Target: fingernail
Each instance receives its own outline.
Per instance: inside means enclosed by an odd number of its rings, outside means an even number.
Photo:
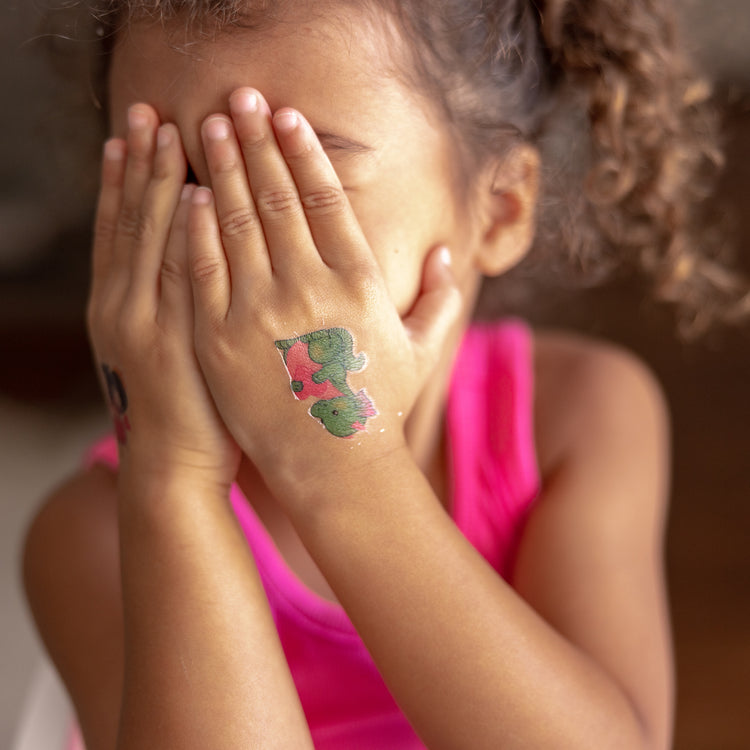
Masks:
[[[223,140],[228,138],[229,134],[229,129],[227,121],[222,118],[215,118],[210,120],[206,123],[205,130],[207,137],[213,140]]]
[[[448,247],[442,245],[438,251],[440,261],[444,266],[449,267],[452,265],[452,258],[451,253]]]
[[[110,139],[104,143],[104,157],[109,160],[116,161],[122,160],[125,155],[125,145],[120,139]]]
[[[193,193],[192,200],[193,204],[198,205],[208,205],[211,201],[211,189],[203,187],[200,187],[195,189]]]
[[[232,110],[239,113],[252,113],[258,111],[258,97],[254,92],[246,91],[241,91],[233,93],[230,102]]]
[[[181,200],[184,201],[188,200],[191,196],[194,190],[195,190],[195,186],[191,184],[187,184],[183,186],[181,196]]]
[[[144,111],[136,106],[132,106],[128,111],[128,124],[131,129],[135,130],[145,128],[148,123],[148,117]]]
[[[157,135],[157,144],[158,148],[163,149],[167,147],[172,143],[173,137],[171,130],[163,126],[159,128]]]
[[[274,114],[274,124],[277,130],[282,133],[288,133],[295,129],[299,122],[299,118],[296,112],[287,110]]]

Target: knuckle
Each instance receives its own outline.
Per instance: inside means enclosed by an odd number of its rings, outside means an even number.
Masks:
[[[252,317],[254,329],[272,334],[288,326],[288,318],[271,304],[260,304],[253,312],[253,317]],[[258,293],[258,298],[265,300],[271,299],[273,295],[265,292],[259,284]],[[304,306],[305,296],[305,288],[303,288],[297,301],[302,306]]]
[[[202,255],[198,255],[192,260],[191,267],[191,274],[194,281],[200,284],[205,284],[210,282],[219,277],[222,271],[222,265],[220,261],[213,257]]]
[[[170,181],[175,175],[175,170],[172,165],[164,159],[157,159],[154,164],[151,182],[158,185]]]
[[[93,278],[88,298],[87,297],[85,312],[86,320],[90,333],[95,330],[104,331],[111,329],[119,314],[124,299],[124,288],[122,284],[118,284],[118,275],[102,273]]]
[[[278,217],[285,217],[299,209],[299,197],[296,191],[290,187],[278,187],[259,191],[256,200],[258,210],[266,216],[271,218]]]
[[[140,244],[147,244],[154,239],[156,232],[156,226],[153,217],[148,214],[139,214],[134,229],[134,239]]]
[[[117,224],[117,231],[129,237],[135,237],[137,233],[140,222],[140,212],[138,207],[132,203],[127,202],[122,205]]]
[[[183,283],[185,276],[183,266],[178,262],[171,258],[164,258],[162,261],[160,271],[160,276],[163,283]]]
[[[355,259],[351,259],[347,267],[347,275],[354,285],[368,287],[377,283],[379,276],[379,271],[377,265],[373,260],[365,258],[359,258]]]
[[[194,340],[195,354],[204,365],[210,363],[213,368],[223,369],[231,360],[234,350],[224,333],[221,321],[213,319],[200,320],[196,325]]]
[[[141,147],[131,148],[129,155],[127,169],[139,176],[148,175],[152,170],[152,156],[149,150],[145,150]]]
[[[224,176],[239,171],[240,165],[236,159],[229,157],[214,159],[211,164],[211,169],[215,176]]]
[[[130,314],[127,309],[123,309],[123,313],[118,318],[113,328],[113,332],[118,345],[126,350],[131,351],[137,348],[138,342],[143,340],[141,326],[137,318],[134,314]]]
[[[102,244],[106,245],[111,243],[115,239],[117,228],[117,222],[108,217],[99,216],[96,221],[94,229],[94,241],[96,246]]]
[[[347,277],[350,284],[356,295],[365,299],[371,299],[376,297],[379,289],[379,278],[377,270],[373,267],[372,263],[365,261],[359,261],[351,264],[347,269]]]
[[[270,144],[268,139],[264,133],[254,133],[250,134],[242,132],[240,142],[242,151],[244,156],[251,157],[268,148]]]
[[[321,298],[321,294],[319,290],[326,287],[319,286],[315,283],[304,286],[299,290],[297,298],[297,303],[307,316],[314,316],[317,311],[319,311],[326,301]],[[268,320],[269,329],[276,321],[273,318]]]
[[[324,214],[339,213],[344,209],[345,203],[345,196],[341,189],[334,186],[328,185],[309,192],[301,197],[301,202],[307,213]]]
[[[222,235],[229,238],[251,234],[257,229],[258,220],[255,214],[250,208],[239,208],[222,215],[219,220]]]

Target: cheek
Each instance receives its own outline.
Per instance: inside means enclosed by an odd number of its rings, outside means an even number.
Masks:
[[[368,241],[379,263],[392,299],[401,315],[406,314],[412,307],[420,291],[425,260],[429,252],[437,246],[445,244],[455,253],[463,244],[462,225],[456,220],[457,212],[451,193],[435,188],[402,183],[389,190],[378,191],[378,196],[355,193],[350,197],[353,208]]]
[[[425,258],[432,248],[446,241],[444,229],[437,223],[437,217],[431,215],[419,202],[391,200],[387,197],[378,202],[360,200],[357,195],[351,199],[352,205],[369,244],[378,261],[392,299],[400,314],[404,315],[412,306],[420,290]]]
[[[378,259],[388,289],[395,306],[401,316],[405,315],[412,307],[420,291],[422,280],[424,261],[431,246],[424,242],[420,243],[415,250],[411,248],[415,246],[410,237],[400,236],[386,238],[382,244],[375,245]]]

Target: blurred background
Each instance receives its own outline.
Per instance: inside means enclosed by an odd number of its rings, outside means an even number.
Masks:
[[[0,747],[10,746],[39,664],[41,653],[19,590],[18,561],[23,531],[41,497],[77,465],[83,448],[107,426],[90,363],[83,322],[87,277],[90,221],[100,137],[87,69],[65,53],[69,43],[39,40],[37,3],[30,0],[0,0],[0,389]],[[678,670],[677,750],[747,750],[750,746],[750,357],[750,330],[730,332],[690,346],[678,342],[670,314],[649,304],[638,285],[620,280],[581,294],[547,290],[520,312],[538,326],[562,326],[621,342],[641,355],[661,380],[672,410],[674,441],[674,482],[667,557]],[[719,216],[735,215],[733,233],[741,266],[750,273],[750,0],[683,0],[679,3],[689,41],[701,65],[716,82],[716,99],[722,112],[728,161],[713,208]]]

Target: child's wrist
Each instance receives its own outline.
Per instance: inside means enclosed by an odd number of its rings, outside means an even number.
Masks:
[[[129,496],[146,498],[149,502],[169,495],[194,494],[228,497],[230,487],[236,475],[230,467],[196,455],[164,450],[156,450],[147,446],[130,444],[120,448],[120,458],[119,481],[120,486]]]
[[[368,492],[384,475],[418,470],[408,447],[402,436],[397,436],[387,439],[380,435],[373,435],[326,446],[318,445],[303,452],[297,451],[286,460],[276,461],[268,471],[262,465],[258,467],[270,489],[290,514],[324,511],[329,505],[348,501],[352,498],[366,497]]]

